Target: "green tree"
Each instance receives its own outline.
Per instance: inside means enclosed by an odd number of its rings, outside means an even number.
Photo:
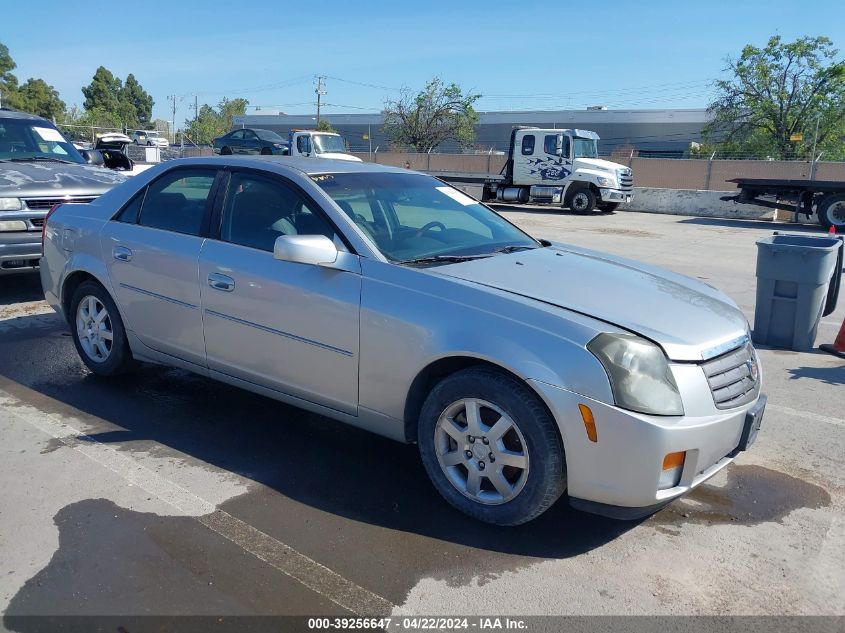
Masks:
[[[21,110],[50,119],[60,119],[66,110],[66,105],[55,88],[47,84],[44,80],[30,78],[19,88],[17,98]]]
[[[845,121],[845,65],[828,37],[802,37],[790,43],[783,42],[780,36],[772,36],[764,48],[746,45],[738,59],[729,58],[726,71],[730,76],[716,82],[717,93],[709,108],[712,120],[705,129],[704,137],[719,147],[782,158],[809,157],[814,141],[832,158],[843,154],[842,132]],[[792,135],[803,134],[803,142],[790,141]]]
[[[90,111],[97,110],[112,113],[119,113],[121,104],[122,81],[101,65],[96,71],[90,84],[82,88],[82,92],[85,98],[83,105],[85,109]]]
[[[216,109],[208,104],[204,104],[200,107],[196,118],[185,121],[186,136],[196,144],[209,144],[214,138],[223,134],[230,130],[233,125],[233,117],[245,114],[248,101],[242,98],[230,100],[224,97],[218,105]]]
[[[16,64],[11,56],[6,45],[0,43],[0,100],[2,100],[2,104],[11,107],[15,99],[18,88],[18,82],[17,77],[11,72],[16,68]]]
[[[447,140],[454,140],[462,147],[472,147],[475,135],[474,126],[480,118],[472,106],[482,95],[466,93],[455,83],[446,84],[439,78],[434,78],[428,82],[423,90],[416,95],[412,95],[408,89],[403,90],[398,99],[386,101],[384,111],[384,129],[391,141],[397,144],[408,145],[420,152],[431,151]]]
[[[316,130],[324,132],[335,132],[335,130],[329,121],[325,119],[320,119],[316,126]]]
[[[126,122],[131,127],[149,127],[152,117],[152,110],[154,103],[152,96],[147,93],[136,79],[134,75],[130,73],[127,77],[119,94],[119,100],[123,105],[124,109],[127,105],[131,107],[133,123]]]

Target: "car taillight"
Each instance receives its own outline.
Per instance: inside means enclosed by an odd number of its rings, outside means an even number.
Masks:
[[[53,213],[61,204],[57,202],[57,204],[52,205],[47,214],[44,220],[42,227],[41,237],[42,247],[42,256],[43,254],[44,246],[47,223],[50,217]]]

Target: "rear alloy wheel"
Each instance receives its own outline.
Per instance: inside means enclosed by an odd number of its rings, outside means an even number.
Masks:
[[[592,190],[586,187],[582,187],[574,190],[569,193],[567,206],[576,214],[585,214],[593,211],[596,205],[596,197]]]
[[[553,504],[565,489],[565,468],[563,451],[555,422],[535,393],[517,379],[493,368],[475,367],[460,371],[442,380],[430,393],[422,408],[418,430],[419,451],[428,475],[441,495],[457,509],[479,520],[500,525],[517,525],[535,518]]]
[[[221,150],[221,155],[230,155],[232,154],[232,150],[228,147],[223,147]]]
[[[817,209],[818,220],[822,227],[829,230],[832,225],[839,232],[845,231],[845,194],[835,194],[823,198],[820,202]]]
[[[133,361],[122,321],[115,304],[105,289],[99,284],[93,281],[86,281],[79,285],[74,293],[70,308],[72,335],[74,343],[81,358],[91,371],[102,376],[109,376],[122,373],[132,366]]]

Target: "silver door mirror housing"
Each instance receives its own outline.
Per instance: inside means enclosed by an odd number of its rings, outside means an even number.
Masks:
[[[274,258],[278,260],[321,266],[330,266],[335,263],[338,257],[338,249],[332,240],[323,235],[282,235],[275,240],[274,247]]]

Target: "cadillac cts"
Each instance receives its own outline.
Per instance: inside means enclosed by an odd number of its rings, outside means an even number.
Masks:
[[[690,490],[728,464],[756,438],[765,404],[757,358],[749,340],[747,321],[732,301],[710,286],[648,265],[573,246],[534,239],[482,204],[429,175],[370,164],[280,157],[223,157],[174,161],[149,170],[85,205],[57,206],[47,220],[41,274],[46,298],[68,321],[80,356],[93,373],[107,376],[129,369],[136,360],[157,362],[190,370],[406,442],[416,442],[426,471],[440,494],[456,508],[482,521],[513,526],[537,517],[565,491],[574,507],[619,518],[642,517]]]

